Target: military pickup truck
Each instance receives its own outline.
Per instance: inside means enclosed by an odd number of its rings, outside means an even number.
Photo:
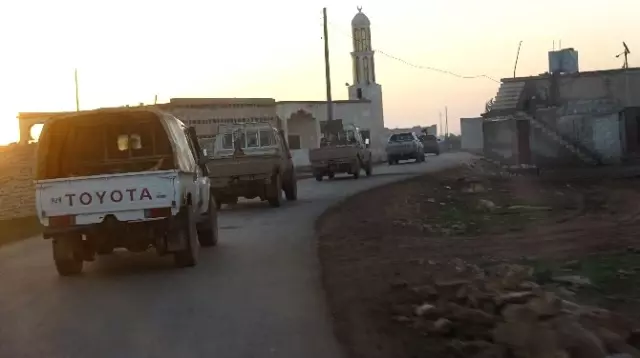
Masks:
[[[211,189],[219,209],[222,204],[236,204],[239,197],[251,199],[258,197],[263,201],[267,201],[273,207],[279,207],[282,202],[282,193],[290,201],[297,200],[297,178],[290,151],[281,131],[277,129],[268,123],[250,123],[219,125],[218,133],[214,138],[200,141],[208,158],[207,166],[211,183]]]
[[[311,149],[309,152],[309,158],[313,171],[313,173],[317,181],[322,181],[325,176],[332,180],[337,173],[347,173],[358,179],[363,168],[367,176],[372,176],[372,157],[368,140],[363,140],[358,128],[352,125],[347,125],[342,130],[332,134],[327,134],[321,139],[320,148]]]
[[[196,266],[199,246],[215,246],[218,240],[217,210],[209,189],[209,179],[194,130],[170,114],[147,108],[117,108],[80,112],[52,119],[45,123],[39,140],[36,158],[35,189],[37,215],[44,228],[43,237],[51,241],[54,261],[58,273],[63,276],[78,274],[82,271],[84,262],[95,260],[95,255],[110,254],[114,249],[123,248],[133,252],[142,252],[154,247],[159,255],[173,254],[175,263],[179,267]]]

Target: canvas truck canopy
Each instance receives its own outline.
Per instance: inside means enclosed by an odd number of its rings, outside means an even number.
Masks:
[[[176,118],[166,113],[151,108],[116,108],[80,112],[52,119],[46,122],[39,138],[36,160],[35,180],[41,180],[85,176],[104,175],[120,173],[175,169],[190,172],[196,169],[196,161],[190,151],[189,143],[185,134],[186,127]]]

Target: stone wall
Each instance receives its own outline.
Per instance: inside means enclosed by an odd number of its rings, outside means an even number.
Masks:
[[[0,147],[0,220],[4,220],[18,218],[27,217],[35,215],[35,191],[33,183],[33,173],[35,152],[36,144],[20,145],[16,144],[14,145]]]

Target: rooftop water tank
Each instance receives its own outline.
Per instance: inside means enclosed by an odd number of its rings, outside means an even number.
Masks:
[[[571,48],[567,48],[556,51],[549,51],[548,55],[549,59],[549,73],[569,74],[579,72],[578,52]]]

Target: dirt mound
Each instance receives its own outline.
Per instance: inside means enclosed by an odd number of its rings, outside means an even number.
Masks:
[[[526,266],[513,264],[500,264],[483,270],[476,266],[457,259],[444,264],[429,261],[431,276],[420,286],[409,287],[395,283],[395,288],[409,290],[414,296],[414,304],[396,305],[394,320],[403,323],[427,336],[437,336],[447,341],[448,350],[454,357],[497,357],[540,358],[545,357],[602,358],[612,354],[627,354],[632,357],[640,357],[640,326],[626,318],[604,309],[580,305],[563,299],[534,282],[534,268]],[[589,281],[579,276],[554,277],[554,280],[572,285],[590,285]]]
[[[638,179],[565,181],[505,175],[500,169],[481,162],[397,183],[354,197],[326,214],[318,224],[319,250],[324,282],[337,336],[353,357],[373,358],[483,356],[519,356],[542,357],[551,351],[567,357],[581,356],[576,349],[587,344],[569,345],[571,335],[582,338],[596,336],[590,341],[602,349],[593,351],[606,354],[636,347],[637,334],[625,319],[640,321],[640,244],[637,233],[640,229],[640,187]],[[496,285],[514,270],[521,273],[514,285]],[[590,325],[586,317],[609,317],[607,322],[624,322],[620,330],[618,323]],[[548,351],[540,352],[530,345],[542,339],[549,335]],[[531,306],[542,305],[556,309],[551,313],[531,313]],[[531,340],[496,335],[498,331],[537,337]],[[528,321],[509,322],[511,311],[530,317]]]

